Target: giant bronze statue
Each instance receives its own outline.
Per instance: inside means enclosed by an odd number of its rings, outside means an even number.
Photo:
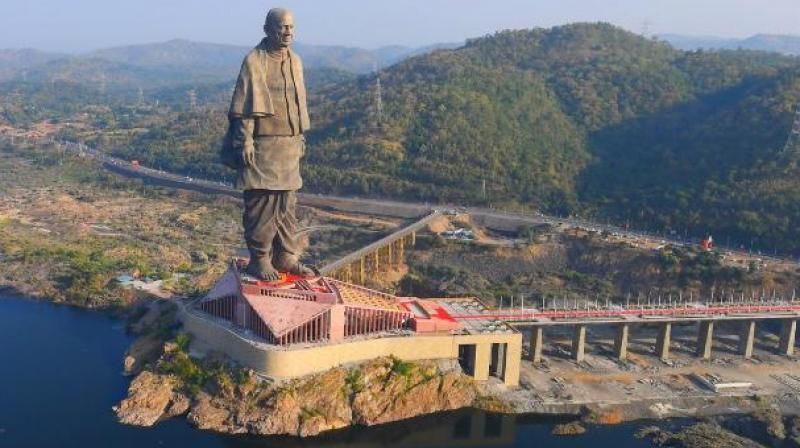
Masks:
[[[301,58],[289,48],[294,39],[295,27],[292,13],[284,9],[271,9],[267,15],[264,27],[266,37],[245,57],[234,91],[229,112],[229,130],[223,150],[223,162],[238,169],[237,186],[244,190],[244,211],[243,215],[244,235],[250,255],[246,273],[261,280],[272,281],[280,279],[280,272],[302,275],[313,275],[313,270],[299,262],[302,248],[297,235],[297,223],[295,215],[296,193],[302,186],[299,163],[305,152],[304,132],[310,128]]]

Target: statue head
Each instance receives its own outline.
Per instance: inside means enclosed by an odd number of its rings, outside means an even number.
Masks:
[[[284,48],[288,47],[293,43],[295,28],[293,15],[289,10],[281,8],[273,8],[268,12],[263,29],[271,45],[280,48]]]

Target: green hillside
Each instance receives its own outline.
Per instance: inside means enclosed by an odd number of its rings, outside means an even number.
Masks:
[[[408,60],[382,73],[385,107],[383,125],[377,127],[371,78],[327,89],[315,110],[316,131],[311,136],[309,186],[321,190],[488,204],[520,203],[558,213],[579,213],[648,228],[667,229],[697,235],[710,231],[727,240],[786,250],[800,247],[800,202],[800,184],[792,168],[778,154],[790,130],[793,108],[800,98],[800,59],[766,53],[745,51],[681,52],[662,42],[649,40],[606,24],[577,24],[545,30],[504,32],[468,42],[466,47]],[[487,183],[487,198],[480,189],[483,178]]]
[[[641,37],[607,24],[577,24],[553,28],[503,32],[470,41],[462,48],[438,51],[405,60],[381,72],[384,111],[380,120],[376,109],[376,83],[373,75],[354,77],[333,69],[308,74],[312,121],[305,171],[306,191],[390,197],[407,200],[537,208],[551,213],[576,214],[640,228],[698,236],[710,232],[720,242],[800,254],[800,148],[782,155],[800,93],[800,58],[756,51],[679,51],[666,43]],[[187,104],[189,86],[168,86],[143,92],[147,105],[137,104],[136,77],[146,78],[166,68],[159,66],[116,71],[116,64],[104,68],[107,76],[131,87],[112,98],[112,92],[95,92],[102,81],[91,77],[97,66],[66,66],[94,82],[84,87],[45,81],[38,87],[30,82],[0,85],[0,119],[16,124],[50,118],[65,121],[77,115],[89,118],[90,126],[67,126],[61,135],[86,140],[123,157],[199,177],[230,180],[232,173],[219,167],[216,144],[224,131],[229,82],[195,87],[199,107],[190,111]]]

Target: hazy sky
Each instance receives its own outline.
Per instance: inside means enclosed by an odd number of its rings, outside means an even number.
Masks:
[[[283,0],[279,3],[245,0],[0,0],[0,48],[32,47],[45,50],[74,52],[125,44],[155,42],[178,38],[201,41],[253,45],[261,36],[261,26],[266,10],[274,6],[285,6],[294,10],[298,24],[298,40],[305,43],[374,47],[393,44],[418,46],[439,42],[454,42],[504,29],[545,27],[578,21],[607,21],[640,33],[647,21],[650,32],[743,37],[758,33],[800,34],[800,0]]]

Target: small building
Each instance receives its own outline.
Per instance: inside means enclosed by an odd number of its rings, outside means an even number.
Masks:
[[[711,391],[718,393],[748,389],[754,385],[750,382],[743,382],[727,381],[719,375],[711,373],[695,373],[693,375],[696,380]]]
[[[277,282],[258,281],[242,273],[247,260],[235,261],[213,289],[203,298],[182,307],[180,315],[185,327],[206,350],[220,352],[268,377],[286,379],[321,372],[343,364],[366,361],[380,356],[393,356],[404,360],[443,359],[458,360],[465,372],[481,382],[495,376],[509,386],[518,386],[522,335],[502,321],[484,315],[489,309],[477,298],[424,299],[395,296],[326,277],[306,278],[288,276]]]

